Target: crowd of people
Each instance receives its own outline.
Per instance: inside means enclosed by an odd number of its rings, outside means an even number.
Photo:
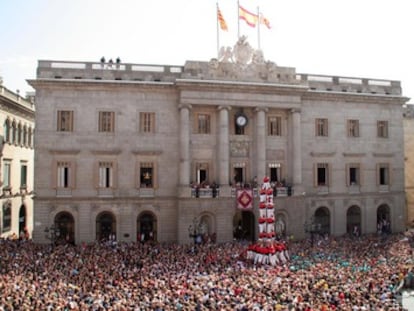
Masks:
[[[289,260],[276,266],[246,260],[247,242],[236,241],[229,243],[208,243],[197,245],[164,244],[151,242],[141,243],[99,243],[76,245],[41,245],[25,240],[0,240],[0,310],[218,310],[306,310],[403,310],[397,299],[398,289],[404,278],[411,276],[412,252],[406,237],[401,234],[355,237],[317,237],[312,245],[309,240],[289,241]]]

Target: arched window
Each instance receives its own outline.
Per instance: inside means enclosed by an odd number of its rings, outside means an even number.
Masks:
[[[20,122],[19,122],[17,126],[17,144],[20,145],[22,144],[22,126]]]
[[[31,148],[33,147],[33,130],[30,126],[28,132],[28,147]]]
[[[27,138],[28,133],[27,129],[27,125],[25,124],[23,127],[23,143],[22,141],[23,146],[27,146],[27,142],[28,140],[27,141],[28,136]]]
[[[12,125],[12,136],[11,143],[16,143],[17,135],[17,125],[15,120],[13,120]]]
[[[5,142],[10,142],[10,121],[8,118],[5,120],[4,129],[4,138]]]

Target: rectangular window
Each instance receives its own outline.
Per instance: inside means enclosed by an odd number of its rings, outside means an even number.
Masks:
[[[196,166],[196,180],[198,184],[202,184],[203,183],[208,182],[209,176],[208,176],[209,174],[208,163],[197,163]]]
[[[319,119],[316,119],[316,125],[315,123],[316,129],[316,136],[321,137],[327,137],[328,135],[328,119],[321,118],[317,118]]]
[[[115,118],[115,113],[110,111],[100,111],[99,114],[99,132],[114,132]]]
[[[6,188],[10,188],[11,186],[11,161],[4,161],[3,174],[3,187]]]
[[[328,186],[329,184],[329,164],[325,163],[318,163],[316,167],[316,182],[317,186]]]
[[[198,134],[210,134],[210,115],[206,114],[198,114],[197,117],[198,122],[197,131]]]
[[[281,182],[281,164],[279,163],[270,163],[269,166],[269,170],[270,182],[275,183]]]
[[[3,204],[2,210],[3,218],[2,227],[2,231],[3,233],[11,230],[11,203],[9,202],[7,202]]]
[[[151,112],[141,112],[140,115],[140,132],[143,133],[154,133],[155,131],[155,113]]]
[[[356,185],[360,185],[360,168],[359,164],[349,164],[348,167],[347,173],[348,178],[347,179],[347,185],[350,186]]]
[[[58,111],[57,120],[57,131],[66,132],[72,132],[73,130],[73,111]]]
[[[377,124],[377,136],[381,138],[388,138],[388,121],[378,121]]]
[[[359,137],[359,120],[348,120],[347,124],[348,130],[348,137]]]
[[[68,162],[57,162],[57,188],[69,188],[70,186],[70,163]]]
[[[379,185],[389,185],[390,183],[390,174],[389,165],[385,163],[383,163],[378,165],[378,181]]]
[[[143,162],[141,163],[140,164],[140,181],[141,187],[148,188],[153,188],[154,186],[154,164],[150,162]]]
[[[27,188],[27,165],[26,163],[22,163],[21,166],[20,183],[20,187],[23,188]]]
[[[242,162],[238,162],[240,163],[234,163],[233,166],[233,182],[234,182],[236,186],[243,186],[245,182],[246,178],[245,173],[246,175],[246,164]]]
[[[282,136],[282,118],[279,116],[270,116],[268,119],[268,135],[271,136]]]
[[[99,187],[102,188],[109,188],[113,187],[113,163],[111,162],[99,162]]]

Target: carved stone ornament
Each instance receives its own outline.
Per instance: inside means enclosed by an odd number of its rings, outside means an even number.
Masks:
[[[233,49],[233,55],[236,63],[242,64],[246,64],[250,63],[251,60],[253,55],[254,50],[253,49],[247,41],[247,37],[245,36],[241,36],[235,45]]]
[[[249,148],[249,143],[247,142],[234,141],[230,143],[231,156],[236,157],[246,157],[248,156]]]

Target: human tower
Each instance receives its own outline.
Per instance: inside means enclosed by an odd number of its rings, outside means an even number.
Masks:
[[[254,261],[254,263],[276,265],[286,263],[289,258],[286,243],[276,240],[275,227],[275,217],[274,208],[273,189],[271,186],[269,177],[264,177],[260,191],[259,212],[258,224],[259,230],[259,238],[257,243],[250,245],[247,251],[247,258]]]

